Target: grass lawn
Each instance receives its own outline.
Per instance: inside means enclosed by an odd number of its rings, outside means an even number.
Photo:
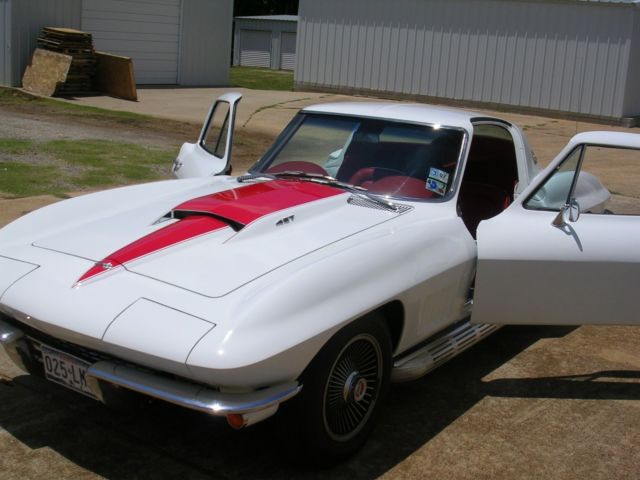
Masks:
[[[130,113],[76,105],[62,101],[34,96],[16,89],[0,87],[0,121],[5,116],[17,115],[21,118],[36,119],[44,125],[56,124],[62,132],[68,124],[75,130],[86,126],[107,133],[106,139],[86,138],[63,140],[44,138],[38,128],[31,127],[26,138],[14,138],[10,133],[0,137],[0,198],[22,197],[47,194],[64,197],[66,193],[106,188],[167,178],[171,178],[170,169],[182,142],[196,140],[202,125]],[[272,136],[238,128],[234,140],[233,161],[234,173],[242,172],[255,162],[272,142]],[[140,142],[131,141],[132,133],[148,139]],[[282,78],[287,73],[266,71]],[[149,135],[164,140],[155,144]],[[126,141],[122,141],[122,132],[127,134]]]
[[[232,86],[253,89],[270,90],[289,91],[293,91],[293,72],[289,71],[280,71],[263,68],[259,68],[235,66],[230,68],[230,81]]]
[[[104,140],[57,140],[42,142],[24,140],[0,139],[0,191],[4,197],[19,197],[44,194],[64,196],[64,192],[103,188],[113,186],[168,178],[171,164],[177,153],[174,149],[153,149],[130,143]]]
[[[126,184],[169,178],[171,165],[177,153],[177,148],[160,147],[150,148],[135,143],[118,141],[85,139],[73,140],[61,140],[41,139],[39,131],[33,131],[33,139],[0,138],[0,197],[20,197],[45,194],[64,196],[65,192],[104,188]],[[46,121],[59,123],[61,131],[67,123],[107,127],[113,131],[113,138],[117,139],[120,131],[157,131],[175,129],[174,122],[160,120],[142,115],[75,105],[57,100],[33,96],[15,89],[0,88],[0,109],[5,110],[7,115],[14,111]],[[183,138],[191,138],[191,134],[185,134]]]

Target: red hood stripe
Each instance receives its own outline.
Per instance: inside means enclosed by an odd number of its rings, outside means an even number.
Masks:
[[[276,180],[268,182],[255,184],[244,187],[229,190],[193,199],[183,203],[172,210],[176,212],[185,211],[207,213],[245,225],[268,214],[321,199],[344,193],[344,191],[325,185],[314,183],[293,181]]]
[[[194,238],[207,233],[226,228],[227,224],[212,217],[200,216],[191,216],[169,225],[139,239],[110,255],[96,264],[77,280],[78,284],[88,279],[146,255]]]
[[[227,223],[219,219],[226,219],[244,226],[262,217],[282,210],[344,193],[343,191],[329,186],[307,182],[275,180],[268,182],[249,185],[193,199],[183,203],[172,210],[173,213],[193,213],[176,222],[149,234],[113,253],[97,263],[77,280],[76,285],[105,272],[147,255],[208,233],[228,227]]]

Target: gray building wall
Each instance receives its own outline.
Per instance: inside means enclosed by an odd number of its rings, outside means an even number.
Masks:
[[[636,8],[634,14],[634,30],[630,48],[631,56],[630,54],[629,71],[627,81],[627,93],[624,104],[624,116],[629,117],[634,117],[640,115],[640,8]]]
[[[296,60],[296,46],[297,36],[296,32],[288,32],[282,31],[280,38],[280,69],[287,70],[295,70]]]
[[[505,105],[617,118],[630,114],[639,115],[640,110],[627,107],[624,101],[637,101],[637,95],[627,95],[631,42],[637,9],[634,5],[562,1],[459,0],[397,0],[391,7],[387,0],[326,0],[322,1],[300,0],[295,84],[297,88],[328,88],[342,91],[385,92],[496,105]]]
[[[9,50],[10,46],[11,21],[11,13],[9,0],[0,0],[0,85],[7,85],[11,83],[10,76],[10,54]]]
[[[183,0],[181,39],[178,82],[182,85],[194,86],[211,85],[228,85],[232,34],[233,14],[233,0]]]
[[[181,13],[182,0],[82,0],[82,10],[81,29],[92,33],[94,47],[98,50],[132,58],[136,82],[140,84],[177,84],[178,75]]]
[[[228,85],[229,61],[231,52],[232,14],[233,5],[232,0],[182,0],[181,13],[178,82],[183,85]],[[81,29],[82,0],[0,0],[0,27],[4,27],[0,33],[0,47],[4,47],[0,56],[0,85],[19,86],[25,69],[36,46],[37,37],[42,27],[51,26]]]
[[[235,19],[233,65],[240,65],[242,45],[241,32],[243,30],[266,31],[271,33],[271,63],[270,68],[278,70],[282,68],[281,61],[282,32],[297,33],[297,22],[291,21],[282,21],[255,19],[236,17]]]

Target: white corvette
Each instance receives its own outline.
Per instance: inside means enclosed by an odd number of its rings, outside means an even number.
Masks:
[[[522,131],[507,121],[468,112],[408,104],[347,103],[320,105],[302,110],[246,176],[230,177],[233,126],[240,95],[228,94],[215,101],[198,143],[184,145],[173,167],[178,179],[105,191],[57,203],[23,217],[0,230],[0,340],[12,360],[23,369],[107,403],[117,394],[130,391],[225,418],[237,429],[271,417],[282,405],[300,413],[294,419],[308,452],[331,460],[347,455],[363,444],[375,420],[389,382],[416,379],[504,324],[640,324],[634,302],[640,270],[640,223],[636,217],[613,215],[606,208],[611,195],[594,176],[582,170],[582,160],[589,145],[640,150],[640,135],[598,132],[577,135],[545,171],[540,172]]]

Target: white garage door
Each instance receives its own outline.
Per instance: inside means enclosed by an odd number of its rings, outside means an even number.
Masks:
[[[281,61],[280,68],[284,70],[295,70],[296,62],[296,33],[286,32],[282,32],[281,37]]]
[[[140,84],[177,84],[180,19],[180,0],[83,0],[82,23],[82,30],[93,33],[95,49],[133,58],[136,82]]]
[[[244,30],[240,30],[240,65],[245,66],[264,67],[269,68],[271,64],[271,31]]]

